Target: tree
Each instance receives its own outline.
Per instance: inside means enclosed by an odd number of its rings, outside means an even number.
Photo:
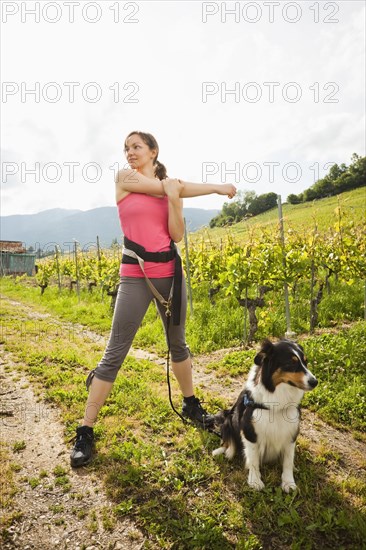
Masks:
[[[316,182],[308,191],[312,191],[315,195],[314,199],[315,198],[323,198],[329,196],[335,195],[335,186],[334,182],[329,175],[321,179]]]
[[[287,198],[287,202],[291,204],[298,204],[302,202],[302,195],[300,195],[290,194]]]
[[[221,226],[230,225],[238,222],[244,219],[248,213],[248,208],[256,198],[256,193],[253,191],[238,191],[238,192],[234,200],[229,203],[224,203],[222,210],[217,216],[212,219],[209,224],[211,228]]]
[[[357,186],[361,186],[365,184],[366,180],[366,157],[361,157],[354,153],[353,152],[352,158],[352,162],[349,168],[349,173],[356,178]]]
[[[338,194],[342,192],[357,188],[365,185],[366,181],[366,158],[353,153],[350,166],[348,167],[343,163],[339,165],[335,163],[331,167],[328,174],[303,192],[302,196],[304,202]],[[296,195],[289,195],[288,202],[296,204]]]
[[[314,187],[309,187],[311,188],[306,189],[303,194],[304,198],[304,202],[311,201],[318,198],[316,192],[313,188]]]
[[[248,208],[248,213],[254,216],[266,211],[277,206],[277,194],[273,192],[263,194],[255,198],[251,203]]]
[[[328,176],[326,176],[328,179],[334,182],[335,181],[347,170],[347,167],[343,162],[340,167],[336,164],[332,165],[332,167],[330,168]]]

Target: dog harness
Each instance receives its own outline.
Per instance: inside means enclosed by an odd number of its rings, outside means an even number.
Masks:
[[[247,407],[253,408],[253,410],[258,408],[261,409],[268,410],[268,408],[267,406],[263,404],[257,403],[251,398],[251,394],[247,392],[245,392],[243,398],[243,403],[245,408],[249,408]]]
[[[148,285],[156,299],[164,306],[167,319],[172,314],[174,325],[180,325],[181,296],[182,274],[182,262],[177,248],[173,240],[170,241],[170,250],[165,252],[149,252],[142,246],[124,236],[124,243],[122,261],[123,264],[139,264]],[[161,295],[148,277],[145,272],[144,265],[144,261],[162,263],[175,259],[175,268],[173,281],[169,296],[167,300]]]
[[[252,407],[256,406],[255,405],[255,402],[251,399],[247,393],[244,394],[243,402],[245,407],[251,406]]]

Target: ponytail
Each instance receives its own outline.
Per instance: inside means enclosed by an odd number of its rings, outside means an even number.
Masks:
[[[155,175],[158,179],[162,180],[166,178],[167,178],[167,172],[166,168],[161,162],[156,159],[155,162],[156,167],[155,170]]]

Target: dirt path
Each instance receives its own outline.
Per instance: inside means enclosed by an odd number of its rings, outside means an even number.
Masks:
[[[63,437],[64,432],[58,411],[35,395],[27,378],[16,369],[12,355],[0,348],[0,396],[2,400],[1,413],[13,413],[13,417],[0,415],[1,437],[8,449],[10,461],[18,463],[22,469],[15,474],[18,490],[14,500],[14,508],[24,515],[7,530],[7,540],[2,548],[40,549],[65,548],[77,550],[112,549],[124,549],[133,550],[144,546],[143,535],[129,519],[119,520],[112,530],[108,530],[106,519],[112,504],[104,494],[100,481],[93,473],[83,470],[72,470],[69,465],[70,446],[65,445]],[[317,453],[326,447],[338,459],[330,464],[329,473],[338,477],[365,474],[366,464],[366,443],[355,440],[351,434],[331,427],[309,411],[303,411],[301,434],[311,450]],[[243,384],[243,380],[232,379],[224,381],[205,371],[206,364],[223,356],[228,350],[221,350],[212,354],[194,357],[194,380],[197,385],[225,398],[229,404],[235,399]],[[83,327],[53,318],[50,314],[37,312],[33,307],[1,297],[17,306],[22,315],[26,315],[28,319],[47,319],[64,331],[72,329],[76,336],[86,336],[93,341],[105,343],[106,338]],[[63,468],[71,486],[69,492],[64,492],[62,484],[58,485],[57,476],[53,473],[56,465]],[[165,361],[154,354],[135,349],[130,352],[135,358],[153,360],[163,366]],[[42,471],[46,474],[35,487],[31,488],[30,479],[39,477]],[[14,443],[25,441],[25,448],[16,453],[13,449]],[[4,365],[12,367],[5,377]]]
[[[17,491],[13,508],[24,515],[7,530],[7,539],[2,548],[42,549],[65,548],[94,550],[98,548],[127,550],[142,548],[143,536],[135,526],[127,519],[118,522],[112,532],[103,526],[103,517],[107,517],[112,505],[105,496],[99,479],[85,470],[72,470],[69,465],[69,448],[64,445],[63,429],[57,409],[36,397],[25,376],[20,375],[13,362],[11,354],[0,348],[1,416],[1,439],[6,442],[11,463],[15,463],[21,467],[16,476]],[[57,465],[59,472],[63,469],[71,487],[64,493],[64,488],[65,476],[57,476],[53,473]],[[24,441],[24,449],[14,452],[14,445]],[[40,484],[32,488],[32,480],[39,480]],[[3,369],[5,365],[13,367],[10,372]],[[48,475],[42,476],[41,471]]]

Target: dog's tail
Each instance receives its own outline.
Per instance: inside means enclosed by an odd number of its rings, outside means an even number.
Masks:
[[[232,416],[233,410],[231,409],[229,410],[223,410],[215,415],[215,425],[220,428],[221,441],[221,447],[217,448],[212,452],[213,456],[217,456],[221,454],[225,454],[226,458],[230,460],[234,457],[237,451],[238,447],[238,443],[236,434],[232,422]]]
[[[228,410],[222,410],[214,415],[214,421],[215,425],[217,428],[221,428],[228,416],[230,416],[232,412],[230,409],[226,409]]]

